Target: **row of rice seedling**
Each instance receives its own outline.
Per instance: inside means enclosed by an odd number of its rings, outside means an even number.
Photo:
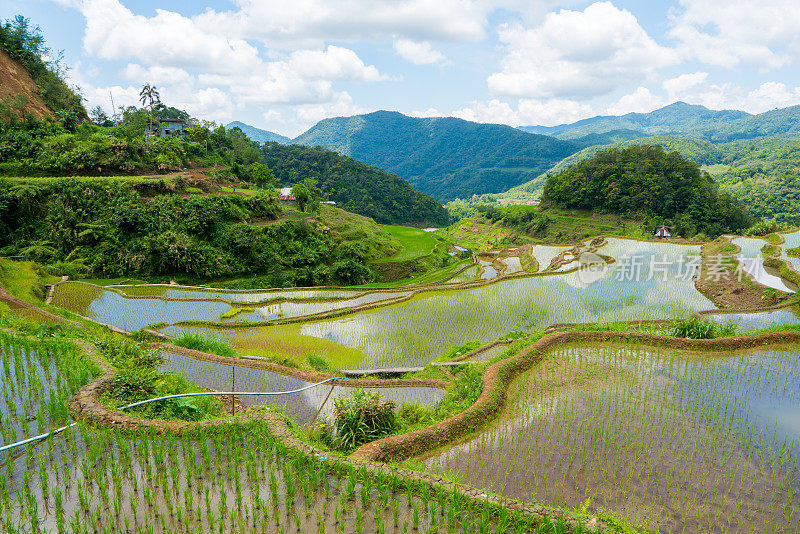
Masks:
[[[265,423],[257,422],[244,425],[231,424],[222,431],[198,431],[189,439],[143,433],[131,437],[109,429],[84,426],[63,438],[48,438],[46,442],[7,462],[0,474],[0,522],[4,531],[12,534],[24,532],[93,533],[122,532],[174,533],[229,532],[331,533],[394,532],[556,532],[547,519],[535,527],[530,520],[505,508],[474,510],[460,494],[432,493],[427,485],[413,485],[395,473],[378,476],[357,468],[298,453],[274,438]]]
[[[797,347],[756,349],[737,354],[695,354],[632,344],[598,345],[569,344],[553,350],[532,370],[515,380],[509,392],[509,403],[501,418],[480,435],[430,457],[425,463],[431,470],[457,476],[475,487],[485,487],[513,497],[561,507],[612,511],[647,530],[704,532],[717,531],[796,531],[799,523],[800,441],[796,414],[800,412],[800,364]]]
[[[69,421],[68,402],[71,395],[98,374],[98,370],[83,354],[78,347],[69,341],[57,339],[35,340],[19,337],[0,331],[0,415],[0,435],[3,443],[11,443],[47,432]]]

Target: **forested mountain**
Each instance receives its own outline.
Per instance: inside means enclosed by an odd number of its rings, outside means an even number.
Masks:
[[[736,232],[751,225],[752,220],[733,198],[719,191],[718,186],[709,175],[701,170],[698,164],[685,158],[675,151],[667,152],[662,147],[637,145],[627,148],[611,148],[600,151],[592,157],[567,167],[562,171],[549,176],[543,192],[543,202],[563,208],[597,210],[629,216],[651,215],[672,226],[677,235],[690,236],[700,232],[713,236]]]
[[[278,143],[266,143],[261,148],[264,163],[270,168],[281,185],[290,185],[308,178],[315,178],[320,189],[341,208],[372,218],[381,223],[396,224],[400,223],[441,226],[448,224],[449,217],[446,210],[432,198],[414,189],[402,178],[324,148],[298,145],[282,145]]]
[[[226,129],[238,128],[252,140],[259,143],[276,142],[282,144],[286,144],[290,142],[290,138],[270,131],[257,128],[239,121],[234,121],[226,125]]]
[[[403,177],[418,189],[441,201],[475,193],[500,192],[536,177],[564,157],[577,151],[581,146],[545,136],[529,134],[505,125],[475,123],[450,117],[428,118],[412,118],[396,112],[380,111],[364,115],[325,119],[292,141],[299,144],[328,148],[368,164],[376,166]]]
[[[749,139],[764,136],[789,135],[800,134],[800,105],[785,108],[772,110],[756,115],[748,116],[732,121],[728,121],[715,124],[711,123],[698,128],[695,132],[697,136],[716,142],[724,142],[745,139]]]
[[[640,138],[659,134],[699,134],[707,127],[712,131],[722,125],[748,119],[754,117],[743,111],[732,110],[714,111],[700,105],[692,105],[682,102],[677,102],[648,113],[630,113],[620,116],[599,116],[581,120],[574,123],[550,127],[536,126],[524,126],[519,128],[527,132],[553,136],[565,140],[578,140],[586,136],[624,130],[629,139],[638,132]],[[583,143],[586,147],[589,143]]]

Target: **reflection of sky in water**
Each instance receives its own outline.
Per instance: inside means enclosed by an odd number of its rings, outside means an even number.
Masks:
[[[730,419],[745,422],[742,426],[745,430],[739,433],[745,437],[759,437],[763,433],[765,448],[777,447],[778,451],[785,438],[790,442],[794,442],[794,456],[800,460],[800,370],[800,348],[792,350],[762,350],[716,359],[709,363],[698,365],[701,369],[697,375],[687,381],[687,397],[711,406],[719,405],[722,412],[727,409]],[[708,372],[711,365],[714,369]]]
[[[558,256],[565,249],[564,247],[543,245],[533,245],[531,249],[531,255],[537,260],[539,267],[539,271],[543,271],[549,267],[552,260]]]
[[[768,273],[763,265],[764,259],[760,249],[768,243],[763,239],[739,237],[731,241],[742,248],[737,257],[744,270],[758,282],[768,287],[787,292],[795,292],[785,282],[780,276],[776,276]]]
[[[793,308],[785,308],[776,310],[769,311],[738,314],[715,314],[707,315],[706,317],[716,322],[724,324],[730,321],[734,322],[738,325],[737,332],[750,332],[765,328],[787,325],[791,325],[800,323],[800,310]]]
[[[287,302],[254,308],[253,312],[241,313],[235,317],[235,321],[249,322],[262,321],[276,319],[280,317],[294,317],[336,310],[350,307],[354,307],[377,302],[407,297],[411,292],[406,290],[405,292],[385,292],[371,293],[352,299],[324,302]],[[217,320],[213,318],[209,320]]]
[[[205,301],[186,302],[182,301],[166,301],[159,299],[132,299],[126,298],[112,291],[104,290],[88,307],[88,317],[100,322],[113,325],[128,331],[138,330],[152,324],[162,322],[170,323],[189,320],[206,320],[210,317],[218,319],[221,314],[230,309],[229,305],[221,302]]]
[[[781,246],[781,258],[782,258],[790,263],[796,271],[800,272],[800,258],[787,255],[787,249],[795,248],[800,246],[800,231],[789,234],[782,234],[785,240],[785,244]]]
[[[221,391],[257,391],[262,392],[295,390],[312,384],[302,380],[264,370],[240,366],[232,366],[192,359],[182,355],[167,353],[163,353],[165,360],[161,367],[161,372],[174,372],[181,375],[189,382],[205,388]],[[282,407],[288,415],[301,424],[309,423],[320,408],[332,389],[328,384],[292,394],[272,396],[254,396],[243,395],[239,397],[246,405],[259,404],[270,404]],[[368,390],[378,392],[385,398],[400,404],[417,403],[433,407],[442,398],[443,390],[426,387],[393,387],[391,388],[375,388]],[[321,415],[330,418],[333,412],[333,399],[347,394],[356,388],[335,386],[331,397],[325,405]]]
[[[699,255],[699,247],[660,243],[645,243],[611,239],[607,246],[620,257],[627,252],[632,262],[619,261],[603,268],[602,276],[593,281],[584,279],[588,273],[577,271],[570,274],[505,280],[489,286],[448,292],[423,293],[406,302],[337,319],[306,324],[301,327],[301,334],[338,340],[346,346],[359,349],[367,356],[361,366],[417,365],[429,362],[452,346],[476,339],[486,341],[494,340],[514,329],[522,327],[532,330],[554,323],[607,321],[633,319],[662,319],[696,311],[715,308],[714,304],[695,290],[690,267],[692,256]]]
[[[230,319],[221,319],[221,314],[230,310],[232,306],[222,302],[193,300],[189,301],[165,300],[154,298],[126,298],[113,291],[104,290],[89,306],[87,312],[88,316],[100,322],[110,324],[129,331],[139,330],[155,323],[175,323],[188,320],[235,322],[248,322],[272,320],[281,317],[293,317],[351,307],[408,296],[411,292],[383,292],[371,293],[352,299],[332,301],[286,302],[253,308],[253,312],[241,313]]]

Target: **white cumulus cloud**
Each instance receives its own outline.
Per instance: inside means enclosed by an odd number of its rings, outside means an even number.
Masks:
[[[506,45],[506,55],[501,62],[502,70],[488,77],[489,89],[496,94],[535,98],[583,98],[605,94],[620,86],[653,78],[658,68],[675,64],[679,59],[675,51],[657,44],[639,24],[636,18],[630,11],[619,9],[609,2],[596,2],[582,11],[562,10],[547,14],[540,25],[530,28],[515,24],[502,24],[498,30],[499,39]]]
[[[507,124],[511,126],[536,125],[550,126],[560,124],[573,122],[594,115],[592,107],[572,100],[560,99],[539,100],[535,99],[519,99],[515,108],[507,102],[495,99],[484,102],[473,101],[469,106],[452,111],[451,115],[463,119],[478,122]]]
[[[431,64],[440,62],[446,59],[440,51],[433,49],[430,43],[426,41],[420,42],[413,41],[408,39],[399,38],[394,40],[393,46],[395,51],[403,58],[417,65]]]
[[[680,8],[673,10],[671,36],[682,42],[683,49],[688,56],[711,65],[733,68],[742,65],[756,68],[764,71],[787,65],[793,62],[800,50],[800,35],[797,30],[800,19],[800,4],[795,0],[761,0],[757,2],[746,0],[679,0]]]
[[[646,113],[661,107],[665,104],[664,100],[659,96],[654,94],[646,87],[640,86],[632,93],[623,96],[616,102],[607,107],[606,113],[612,115],[622,115],[633,112],[636,113]]]

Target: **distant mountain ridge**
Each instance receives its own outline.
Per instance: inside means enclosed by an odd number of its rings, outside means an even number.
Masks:
[[[598,116],[581,120],[574,123],[549,127],[543,126],[519,126],[522,131],[550,136],[574,142],[584,147],[634,139],[638,137],[648,137],[661,135],[678,136],[688,136],[715,142],[726,142],[743,139],[800,132],[800,105],[774,110],[755,115],[740,110],[711,110],[703,106],[677,102],[648,113],[630,113],[620,116]],[[605,141],[600,144],[592,141]]]
[[[403,177],[419,190],[432,196],[441,202],[460,196],[469,196],[475,193],[500,192],[525,182],[539,175],[558,161],[582,148],[580,145],[546,136],[526,133],[506,125],[476,123],[450,117],[420,118],[409,117],[397,112],[379,111],[364,115],[325,119],[292,141],[293,143],[327,148]]]
[[[226,129],[230,129],[235,127],[240,129],[252,140],[262,144],[268,142],[277,142],[281,144],[288,144],[291,140],[290,138],[270,131],[257,128],[239,121],[234,121],[225,125]]]

